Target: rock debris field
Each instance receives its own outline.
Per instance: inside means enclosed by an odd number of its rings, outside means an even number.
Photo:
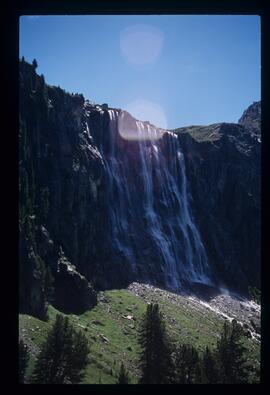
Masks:
[[[148,303],[158,303],[160,300],[169,302],[182,307],[186,306],[190,309],[196,310],[206,314],[210,311],[217,314],[222,319],[231,322],[234,318],[241,324],[247,337],[260,341],[261,323],[261,307],[256,303],[238,295],[232,294],[225,290],[211,297],[202,299],[198,296],[190,293],[176,294],[153,286],[148,284],[143,284],[135,282],[129,285],[128,290]]]

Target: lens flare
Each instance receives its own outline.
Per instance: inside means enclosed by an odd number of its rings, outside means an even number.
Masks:
[[[152,63],[157,60],[161,52],[163,44],[163,33],[158,29],[148,25],[134,25],[122,31],[120,35],[120,47],[123,55],[127,61],[134,65],[143,65],[147,64]]]
[[[143,122],[135,119],[126,111],[122,111],[119,116],[118,121],[118,130],[120,135],[123,139],[132,141],[153,140],[157,140],[161,138],[166,130],[164,130],[156,127],[147,122]]]
[[[140,100],[140,99],[125,105],[124,109],[134,116],[137,119],[141,121],[147,121],[154,125],[158,128],[165,129],[167,128],[167,121],[165,113],[160,105],[156,103],[146,100]]]
[[[119,134],[126,140],[156,140],[160,139],[163,135],[166,129],[167,124],[166,117],[161,107],[155,103],[150,102],[143,100],[138,100],[126,106],[126,111],[122,111],[120,115],[118,120],[118,124]]]

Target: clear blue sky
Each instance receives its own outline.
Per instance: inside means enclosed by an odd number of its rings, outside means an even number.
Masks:
[[[86,98],[98,103],[106,102],[113,107],[131,110],[136,117],[146,118],[158,126],[173,128],[188,125],[210,124],[217,122],[237,122],[245,109],[254,101],[260,101],[260,17],[253,16],[111,16],[24,16],[20,18],[20,56],[31,62],[36,57],[38,64],[37,73],[44,74],[46,82],[52,85],[58,85],[68,91],[82,93]]]

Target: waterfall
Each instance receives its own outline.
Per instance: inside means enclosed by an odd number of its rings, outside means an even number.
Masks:
[[[107,177],[106,181],[108,204],[108,229],[116,257],[121,255],[130,266],[134,274],[134,279],[148,281],[156,281],[173,290],[178,290],[187,283],[198,282],[209,284],[211,275],[205,250],[197,227],[194,221],[190,208],[184,158],[177,135],[166,130],[157,128],[147,122],[142,122],[134,119],[125,111],[109,110],[110,125],[107,145],[100,148],[102,154]]]

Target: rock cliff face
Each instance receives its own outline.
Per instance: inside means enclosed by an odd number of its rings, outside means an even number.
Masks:
[[[79,95],[69,95],[59,88],[52,87],[45,85],[44,78],[38,76],[32,66],[25,62],[20,64],[20,132],[19,136],[20,206],[20,298],[21,310],[40,316],[45,315],[46,307],[44,300],[48,300],[46,278],[46,270],[50,271],[54,280],[52,286],[56,289],[53,296],[54,302],[58,307],[65,303],[65,310],[68,306],[75,311],[92,307],[96,302],[96,294],[79,268],[90,266],[95,258],[99,230],[102,224],[99,214],[101,212],[102,198],[98,199],[96,187],[102,182],[101,159],[93,148],[89,136],[81,129],[84,99]],[[79,270],[67,270],[71,264]],[[71,284],[74,288],[71,292]]]
[[[185,153],[187,174],[192,198],[192,205],[208,255],[209,261],[219,284],[244,292],[250,284],[260,287],[260,157],[260,144],[257,138],[241,125],[224,123],[202,127],[183,128],[178,131],[181,137],[183,149]]]
[[[249,106],[247,110],[243,113],[242,117],[239,119],[238,123],[244,127],[246,129],[253,135],[260,139],[261,137],[261,102],[254,102],[253,104]]]
[[[82,95],[71,95],[59,88],[46,85],[43,76],[38,76],[32,66],[25,62],[20,62],[20,130],[19,134],[20,242],[20,305],[22,311],[41,316],[46,316],[46,303],[50,301],[64,311],[82,312],[96,304],[96,289],[127,286],[132,281],[146,281],[165,287],[172,287],[175,277],[181,286],[197,278],[201,281],[204,277],[214,284],[245,291],[248,285],[260,286],[260,144],[257,137],[244,124],[220,124],[203,127],[181,128],[170,134],[138,121],[121,111],[104,109],[86,102]],[[161,133],[157,141],[148,142],[143,133]],[[115,131],[122,120],[122,131],[130,130],[129,136],[118,136]],[[134,133],[140,133],[141,142],[134,141]]]

